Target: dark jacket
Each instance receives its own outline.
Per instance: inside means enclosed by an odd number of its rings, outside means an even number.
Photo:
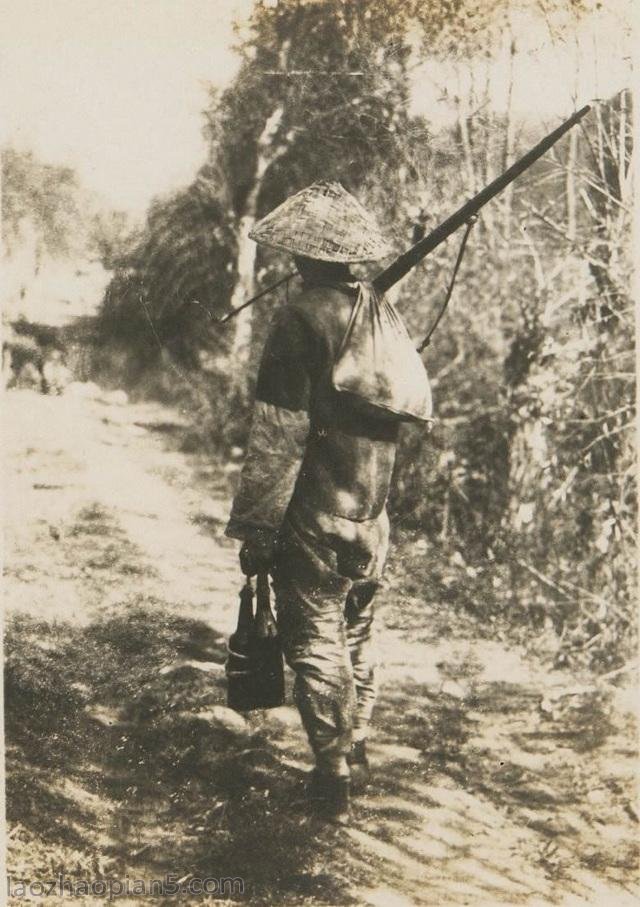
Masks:
[[[246,458],[227,530],[229,536],[244,539],[256,528],[277,533],[291,503],[354,521],[373,520],[382,512],[388,495],[397,444],[398,424],[358,412],[349,398],[332,388],[331,373],[358,291],[345,285],[323,285],[305,289],[298,298],[279,311],[272,324],[259,368],[252,424]]]

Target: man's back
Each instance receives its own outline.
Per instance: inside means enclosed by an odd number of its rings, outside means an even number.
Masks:
[[[309,417],[309,430],[303,459],[292,502],[302,502],[324,512],[358,521],[376,518],[383,509],[389,490],[397,443],[398,425],[363,412],[354,401],[334,389],[331,378],[333,366],[350,319],[357,291],[345,285],[324,285],[308,288],[278,314],[265,349],[256,395],[267,402],[276,403],[274,373],[278,373],[281,380],[295,384],[298,394],[296,405],[305,407]],[[282,374],[283,348],[297,361],[286,375]]]

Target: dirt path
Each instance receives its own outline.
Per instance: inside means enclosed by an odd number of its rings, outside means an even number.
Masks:
[[[244,876],[247,901],[254,904],[487,905],[628,905],[640,903],[637,889],[628,885],[636,863],[634,846],[637,818],[632,804],[635,740],[630,718],[613,705],[609,690],[546,670],[513,647],[476,638],[471,624],[451,630],[437,607],[403,594],[403,576],[396,570],[380,603],[381,695],[373,743],[374,779],[369,793],[356,805],[356,823],[344,833],[317,827],[305,814],[299,779],[311,763],[292,707],[234,723],[222,708],[224,688],[219,668],[235,613],[238,580],[235,547],[222,536],[228,504],[227,477],[204,457],[181,453],[171,439],[180,428],[180,415],[157,405],[118,403],[116,398],[49,397],[18,391],[6,395],[7,502],[8,704],[9,822],[13,844],[9,865],[13,878],[40,878],[61,868],[78,876],[152,879],[169,869],[183,880],[203,874]]]

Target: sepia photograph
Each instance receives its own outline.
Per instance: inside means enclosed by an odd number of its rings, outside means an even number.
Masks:
[[[637,460],[634,159],[634,2],[616,0],[0,0],[2,405],[4,862],[2,904],[245,904],[260,907],[626,907],[639,906]]]

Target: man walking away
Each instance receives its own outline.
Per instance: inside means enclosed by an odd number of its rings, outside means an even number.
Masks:
[[[351,263],[381,259],[391,251],[374,220],[359,203],[337,183],[316,183],[284,202],[254,227],[251,236],[258,242],[292,254],[303,282],[302,293],[278,312],[271,327],[259,369],[251,431],[244,465],[226,534],[244,542],[240,556],[242,571],[250,576],[267,569],[273,577],[278,627],[286,660],[295,673],[295,699],[317,763],[309,789],[315,806],[325,818],[344,825],[350,818],[350,788],[362,783],[368,771],[366,740],[376,693],[372,644],[373,602],[388,549],[389,523],[385,509],[398,440],[398,420],[377,417],[334,388],[331,377],[361,287],[348,269]]]

